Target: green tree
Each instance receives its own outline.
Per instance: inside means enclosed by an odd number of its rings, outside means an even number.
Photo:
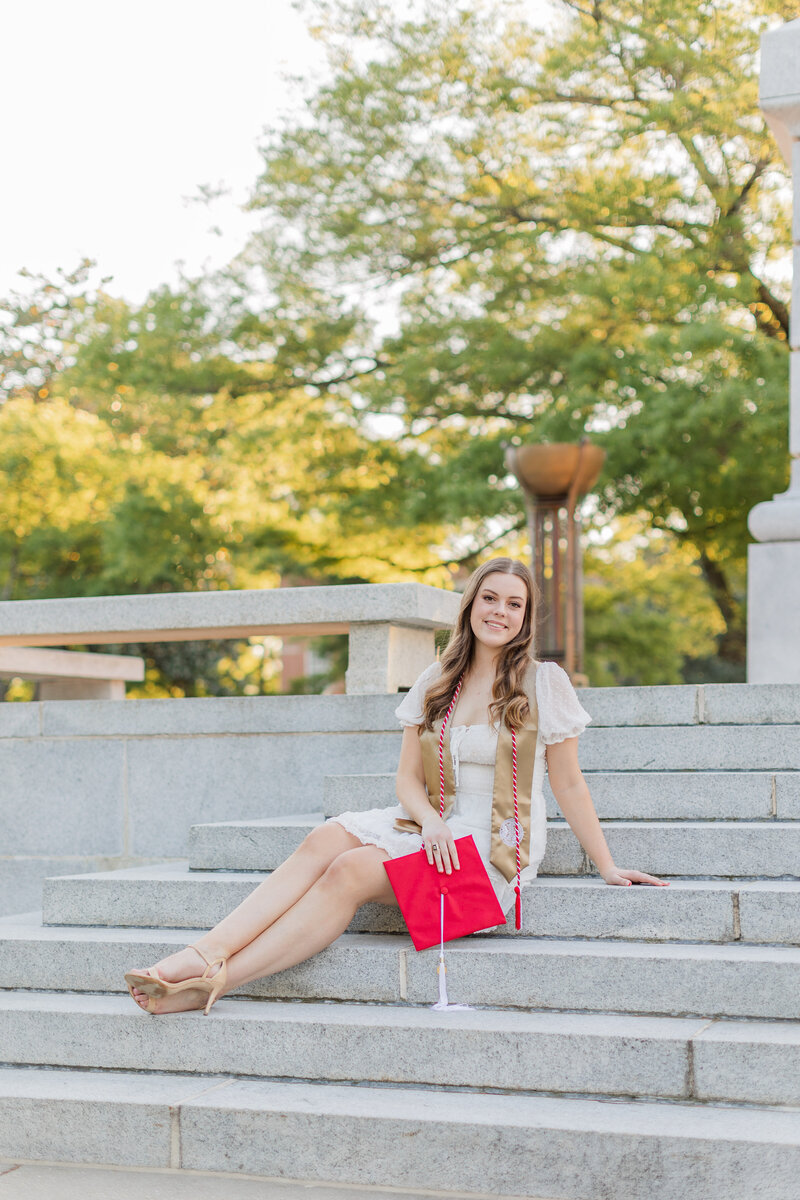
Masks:
[[[414,17],[379,3],[309,4],[332,69],[297,120],[266,134],[252,205],[263,213],[263,228],[226,272],[155,289],[142,305],[129,305],[92,281],[90,262],[10,298],[0,324],[0,470],[8,495],[1,499],[0,586],[7,597],[408,578],[451,585],[495,548],[525,554],[521,495],[502,464],[505,443],[591,437],[608,451],[596,520],[620,531],[649,530],[638,559],[589,553],[586,597],[591,673],[603,682],[742,677],[747,511],[786,484],[787,292],[774,265],[789,245],[787,175],[757,107],[757,36],[773,16],[794,16],[787,4],[611,0],[563,3],[561,31],[544,36],[511,2],[456,7],[429,0]],[[272,687],[271,668],[247,645],[189,649],[152,652],[150,687]],[[22,506],[26,486],[37,505]]]
[[[183,292],[159,288],[138,308],[89,286],[90,263],[84,263],[58,287],[38,278],[32,293],[6,306],[0,418],[0,517],[0,585],[4,599],[58,595],[92,595],[274,585],[280,582],[350,582],[393,577],[405,552],[413,570],[422,561],[432,582],[444,582],[447,572],[430,561],[429,540],[442,532],[428,521],[404,533],[391,564],[368,503],[355,501],[361,493],[374,494],[397,469],[402,457],[390,440],[366,436],[350,412],[301,386],[267,390],[268,365],[234,360],[223,370],[221,326],[210,333],[212,303],[198,281]],[[145,655],[148,675],[142,694],[204,695],[273,690],[278,684],[274,657],[248,640],[121,646],[112,650]],[[23,328],[30,369],[21,372],[16,344]],[[57,320],[47,299],[58,295]],[[305,686],[323,686],[328,680],[322,676]],[[157,388],[161,379],[169,381],[170,393]]]
[[[28,396],[20,396],[0,409],[0,599],[84,594],[87,579],[94,578],[100,569],[101,550],[99,529],[106,516],[113,491],[116,458],[111,435],[93,414],[76,410],[61,399],[35,400]]]
[[[676,684],[701,681],[714,670],[716,658],[715,638],[725,627],[709,591],[702,586],[702,570],[688,547],[678,542],[671,533],[652,532],[644,519],[628,516],[619,518],[612,538],[588,546],[584,561],[585,577],[584,591],[586,655],[585,668],[592,686]],[[717,670],[717,681],[730,682],[730,674]]]
[[[648,512],[653,530],[667,530],[692,549],[724,623],[718,653],[741,668],[744,652],[742,576],[748,508],[786,485],[787,294],[772,266],[789,244],[786,169],[758,112],[757,37],[777,12],[772,2],[598,0],[590,7],[568,0],[559,37],[542,35],[510,4],[458,7],[430,2],[418,20],[383,4],[312,4],[330,58],[331,79],[318,88],[302,118],[264,140],[264,168],[251,203],[266,219],[231,278],[260,270],[278,296],[291,280],[296,317],[317,349],[303,374],[294,345],[272,365],[350,398],[355,411],[391,417],[418,455],[393,497],[397,519],[412,523],[432,509],[477,548],[490,528],[513,529],[521,501],[505,476],[500,448],[506,440],[572,440],[587,431],[609,451],[600,507],[605,516]],[[353,336],[330,353],[315,336],[317,304],[322,289],[352,314]],[[386,335],[367,322],[364,294],[396,297],[398,328]]]

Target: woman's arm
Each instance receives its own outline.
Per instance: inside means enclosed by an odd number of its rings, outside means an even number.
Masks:
[[[402,745],[396,778],[396,794],[399,801],[408,814],[421,825],[432,810],[427,794],[418,726],[406,726],[403,731]]]
[[[578,736],[545,747],[550,784],[559,806],[580,843],[606,883],[626,886],[633,882],[644,882],[668,886],[668,882],[640,871],[617,869],[595,811],[588,786],[578,764]]]
[[[422,828],[423,843],[430,863],[434,863],[432,847],[434,843],[440,848],[441,854],[437,865],[439,870],[450,874],[453,867],[459,868],[457,849],[454,844],[454,837],[447,823],[430,804],[426,788],[421,746],[418,726],[409,726],[404,728],[401,751],[396,779],[396,795],[405,810]]]

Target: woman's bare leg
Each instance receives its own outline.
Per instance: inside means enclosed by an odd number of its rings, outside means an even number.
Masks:
[[[245,983],[286,969],[310,957],[330,944],[346,929],[358,907],[369,900],[390,904],[397,904],[382,863],[391,856],[376,846],[364,846],[359,842],[357,847],[339,854],[304,895],[257,937],[229,958],[226,994]],[[192,991],[162,998],[155,1002],[155,1013],[175,1012],[203,1006],[207,997]]]
[[[346,851],[337,857],[310,890],[277,921],[229,961],[226,993],[252,980],[277,973],[307,959],[329,945],[345,931],[358,908],[368,901],[397,905],[396,899],[383,865],[389,854],[376,846],[359,844],[358,848]]]
[[[363,844],[336,822],[326,822],[309,833],[299,847],[231,912],[207,933],[198,935],[195,940],[212,960],[219,956],[230,957],[260,934],[303,896],[339,854]],[[175,982],[203,973],[208,965],[195,949],[183,949],[156,962],[159,975],[167,981]],[[145,993],[134,987],[134,998],[145,1008],[147,1001]],[[192,992],[186,995],[197,996],[201,993]]]

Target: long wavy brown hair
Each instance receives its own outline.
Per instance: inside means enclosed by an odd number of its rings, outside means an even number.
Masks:
[[[424,723],[420,728],[432,729],[434,722],[446,713],[459,679],[470,667],[474,659],[475,637],[471,625],[471,613],[474,600],[488,575],[498,572],[518,576],[526,584],[527,600],[524,618],[519,633],[501,649],[489,709],[490,719],[495,723],[503,722],[510,728],[520,729],[529,714],[529,705],[524,689],[525,676],[531,662],[537,597],[536,587],[531,571],[525,563],[508,557],[499,557],[486,562],[476,569],[467,581],[453,632],[441,658],[441,674],[427,689],[424,705]]]

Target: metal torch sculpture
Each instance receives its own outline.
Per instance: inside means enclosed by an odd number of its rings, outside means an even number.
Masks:
[[[535,633],[535,652],[538,659],[557,661],[566,670],[575,686],[588,686],[584,672],[583,575],[580,545],[581,517],[578,501],[590,490],[598,478],[606,456],[604,450],[584,439],[578,443],[533,444],[506,447],[505,462],[520,484],[524,494],[528,518],[533,570],[540,596]]]

